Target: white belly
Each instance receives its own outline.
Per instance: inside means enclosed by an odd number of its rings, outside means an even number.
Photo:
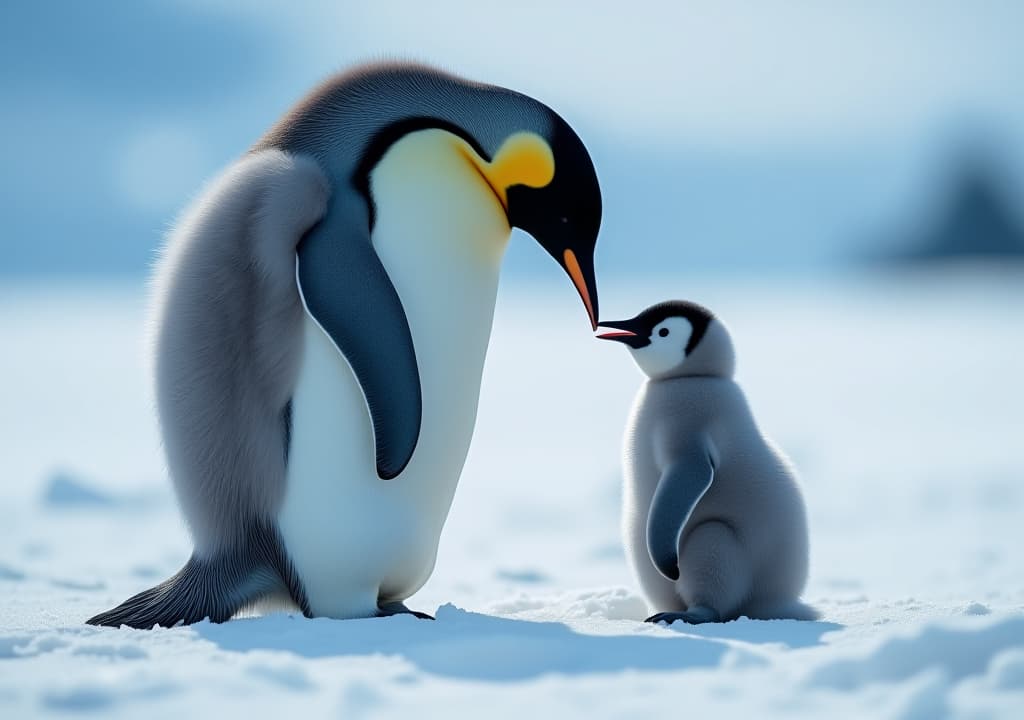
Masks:
[[[292,438],[285,498],[278,520],[284,544],[302,581],[313,614],[334,617],[373,616],[380,601],[403,600],[421,587],[432,571],[440,536],[466,456],[475,422],[481,374],[490,331],[501,258],[510,231],[501,206],[473,168],[453,148],[454,137],[439,130],[414,133],[394,145],[372,174],[372,187],[378,212],[373,244],[403,302],[417,353],[423,401],[422,429],[416,451],[402,475],[386,482],[376,475],[372,428],[365,400],[350,367],[321,328],[307,315],[305,322],[304,356],[292,408]]]

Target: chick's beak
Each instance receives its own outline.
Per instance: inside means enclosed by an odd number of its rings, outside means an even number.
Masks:
[[[595,337],[599,339],[623,341],[627,338],[636,337],[635,333],[628,331],[615,331],[599,334]]]
[[[632,340],[639,336],[631,327],[631,321],[608,321],[599,323],[600,327],[609,329],[605,332],[602,332],[596,336],[598,339],[611,340],[630,344]]]

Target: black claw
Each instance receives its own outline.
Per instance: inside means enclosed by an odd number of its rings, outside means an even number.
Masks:
[[[385,604],[379,607],[377,617],[391,617],[397,615],[411,615],[422,620],[435,620],[434,617],[426,613],[409,609],[402,603],[397,602]]]
[[[647,618],[644,622],[649,623],[654,623],[665,622],[670,625],[676,618],[672,617],[665,617],[674,613],[670,613],[660,612],[662,613],[657,613]]]
[[[718,621],[718,615],[715,611],[710,611],[706,613],[684,612],[663,612],[657,613],[647,618],[644,622],[653,623],[664,623],[669,625],[678,620],[690,624],[701,624]]]

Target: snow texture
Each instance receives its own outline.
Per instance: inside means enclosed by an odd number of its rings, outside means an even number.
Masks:
[[[606,283],[600,300],[606,317],[628,316],[660,299],[686,297],[716,309],[736,337],[740,379],[763,430],[791,455],[802,476],[811,526],[811,578],[805,598],[823,613],[819,622],[741,620],[716,625],[657,627],[641,622],[649,611],[627,567],[618,534],[620,433],[641,376],[623,349],[593,342],[571,287],[502,287],[473,447],[441,544],[436,572],[409,606],[437,614],[435,623],[404,616],[358,621],[311,620],[284,613],[151,631],[87,627],[82,620],[163,579],[181,566],[191,548],[163,470],[142,353],[144,293],[137,287],[36,288],[0,285],[0,437],[0,718],[89,715],[115,718],[205,716],[390,718],[431,717],[603,717],[1024,718],[1024,560],[1019,549],[1024,505],[1024,383],[1019,379],[1024,346],[1024,277],[959,271],[865,279],[691,279]]]

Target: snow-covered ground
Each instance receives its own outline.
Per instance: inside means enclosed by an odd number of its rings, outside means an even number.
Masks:
[[[142,357],[145,325],[141,287],[0,287],[0,718],[90,712],[103,717],[488,717],[768,717],[1024,717],[1024,348],[1024,274],[943,272],[862,279],[779,280],[754,278],[606,281],[602,287],[602,316],[623,317],[667,296],[706,302],[731,326],[738,346],[739,378],[764,429],[792,456],[802,475],[811,521],[812,569],[806,598],[823,612],[819,623],[737,621],[721,625],[657,627],[641,623],[648,612],[625,563],[618,533],[620,435],[640,375],[622,348],[592,340],[577,298],[566,282],[551,287],[503,286],[485,378],[476,437],[441,544],[436,573],[409,605],[436,614],[436,623],[406,617],[342,622],[278,615],[151,631],[85,627],[82,620],[173,573],[191,548],[164,476]]]

